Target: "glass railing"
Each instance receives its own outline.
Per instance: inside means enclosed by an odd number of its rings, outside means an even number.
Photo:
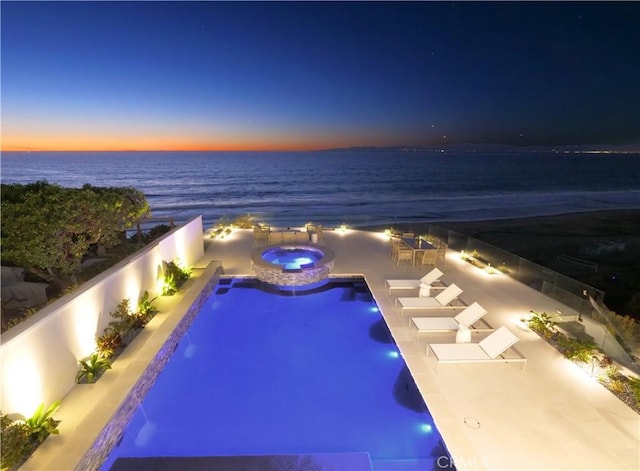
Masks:
[[[625,329],[621,327],[604,303],[605,292],[590,285],[586,284],[487,243],[457,232],[435,225],[429,225],[427,237],[435,237],[448,244],[450,250],[461,252],[481,260],[483,264],[490,266],[558,301],[572,309],[578,314],[577,320],[593,340],[608,356],[636,373],[640,374],[640,363],[634,359],[640,357],[640,343]],[[562,321],[563,314],[559,314]]]

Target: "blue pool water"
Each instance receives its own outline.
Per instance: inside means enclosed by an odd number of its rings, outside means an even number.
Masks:
[[[199,313],[132,419],[121,441],[102,468],[108,471],[118,457],[270,455],[367,452],[375,470],[398,469],[387,467],[402,460],[403,470],[431,469],[431,463],[444,453],[440,436],[364,281],[352,278],[330,281],[307,292],[283,292],[251,279],[222,280]]]
[[[269,249],[262,254],[262,258],[266,261],[274,264],[281,265],[286,269],[298,269],[306,265],[310,265],[321,259],[324,255],[321,251],[309,248],[283,247],[279,247],[275,248]]]

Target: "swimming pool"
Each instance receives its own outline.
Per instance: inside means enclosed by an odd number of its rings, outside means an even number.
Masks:
[[[101,469],[107,471],[119,457],[163,457],[367,453],[375,471],[395,468],[401,462],[404,470],[432,469],[437,457],[445,454],[440,436],[363,279],[332,279],[313,289],[302,292],[283,291],[254,279],[227,279],[220,282],[195,319],[162,372],[134,415],[121,440]]]

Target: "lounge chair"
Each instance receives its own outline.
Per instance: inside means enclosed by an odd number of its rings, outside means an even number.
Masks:
[[[405,309],[415,310],[420,309],[426,310],[431,309],[455,309],[461,307],[449,304],[456,299],[461,294],[463,290],[453,283],[435,297],[400,297],[396,298],[396,304],[401,306],[401,314],[403,314]]]
[[[481,319],[487,312],[483,307],[475,302],[453,317],[412,317],[411,320],[417,329],[417,334],[424,333],[431,333],[457,331],[460,327],[467,328],[472,326]],[[476,332],[488,330],[491,331],[494,329],[471,329]]]
[[[517,350],[513,349],[517,354],[517,358],[505,358],[504,353],[514,345],[520,339],[504,326],[502,326],[484,339],[477,343],[464,343],[430,344],[427,347],[427,357],[432,353],[437,362],[436,371],[441,363],[480,363],[511,362],[523,362],[523,370],[526,366],[526,358],[521,355]]]
[[[385,281],[389,289],[389,295],[395,289],[405,290],[414,289],[419,289],[422,283],[424,285],[429,286],[439,280],[439,279],[443,274],[443,272],[437,268],[434,268],[420,279],[390,279]]]

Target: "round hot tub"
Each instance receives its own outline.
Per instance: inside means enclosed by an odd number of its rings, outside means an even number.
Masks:
[[[327,278],[333,267],[334,255],[330,249],[316,244],[306,243],[304,244],[280,244],[256,248],[251,255],[252,267],[258,279],[264,282],[281,286],[302,286],[318,282]]]

